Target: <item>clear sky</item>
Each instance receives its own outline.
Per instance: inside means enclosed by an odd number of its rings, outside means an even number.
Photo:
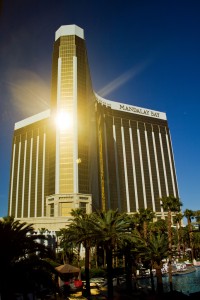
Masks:
[[[199,193],[200,179],[200,161],[199,157],[200,139],[200,32],[200,1],[196,0],[122,0],[0,0],[0,149],[0,216],[7,215],[8,192],[9,186],[9,174],[14,123],[48,108],[51,88],[51,62],[55,31],[62,25],[76,24],[84,29],[91,75],[94,89],[99,95],[108,99],[160,111],[166,112],[168,120],[172,138],[180,196],[185,208],[194,209],[200,209]]]

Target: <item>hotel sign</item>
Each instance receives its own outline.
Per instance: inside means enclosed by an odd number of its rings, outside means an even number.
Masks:
[[[124,104],[119,104],[119,108],[117,109],[122,110],[128,112],[137,114],[146,116],[151,117],[162,119],[166,119],[166,114],[161,112],[151,110],[143,108],[132,106]]]
[[[97,99],[100,104],[101,102],[101,104],[111,108],[111,109],[116,110],[123,111],[131,113],[145,116],[160,119],[167,120],[166,115],[164,112],[161,112],[148,109],[130,105],[116,102],[105,99],[96,94]]]

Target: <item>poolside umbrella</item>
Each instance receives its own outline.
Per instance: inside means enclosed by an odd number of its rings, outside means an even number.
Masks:
[[[55,268],[58,272],[63,274],[74,273],[79,273],[80,271],[80,269],[71,265],[67,264],[63,264],[65,265],[61,265]]]

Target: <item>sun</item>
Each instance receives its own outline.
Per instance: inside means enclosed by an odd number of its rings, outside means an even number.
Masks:
[[[71,128],[72,128],[73,124],[73,121],[72,114],[68,113],[70,112],[61,111],[57,113],[56,118],[56,124],[57,128],[61,130],[62,131],[67,130]]]

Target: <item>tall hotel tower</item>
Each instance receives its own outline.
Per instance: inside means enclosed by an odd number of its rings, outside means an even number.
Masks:
[[[14,132],[10,180],[10,188],[8,214],[26,222],[35,224],[35,228],[46,228],[50,230],[57,230],[66,225],[70,218],[70,210],[76,208],[81,208],[88,212],[97,209],[105,210],[117,208],[121,211],[131,213],[141,208],[152,208],[158,217],[164,217],[159,198],[168,195],[178,196],[178,189],[171,140],[167,121],[165,113],[112,101],[101,98],[93,91],[90,76],[83,29],[75,25],[68,26],[62,26],[56,31],[53,55],[52,74],[52,88],[50,109],[16,123]]]

